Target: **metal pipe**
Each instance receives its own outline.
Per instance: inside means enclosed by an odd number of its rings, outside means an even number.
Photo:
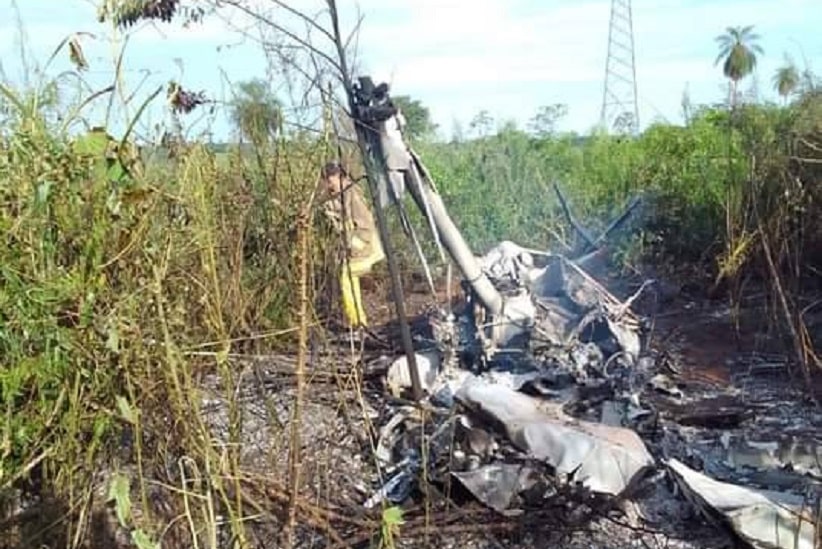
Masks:
[[[378,135],[371,128],[360,121],[356,121],[356,130],[371,193],[373,207],[375,212],[379,235],[388,266],[391,284],[391,293],[400,330],[400,337],[407,361],[412,388],[413,399],[418,403],[422,398],[422,387],[409,325],[406,312],[401,279],[393,247],[388,234],[387,224],[384,213],[377,201],[379,187],[388,184],[387,171],[383,155],[374,155],[373,152],[380,152]]]
[[[481,302],[492,315],[501,315],[503,308],[503,298],[482,270],[475,256],[463,238],[461,233],[449,215],[440,195],[431,186],[418,179],[415,170],[410,170],[411,177],[415,179],[414,184],[408,186],[409,191],[420,210],[424,213],[428,210],[443,245],[477,295]]]
[[[360,111],[357,99],[357,94],[350,76],[345,59],[345,52],[340,38],[339,25],[335,3],[330,1],[329,6],[331,10],[335,41],[337,47],[343,81],[357,136],[357,140],[364,164],[379,233],[379,237],[386,257],[391,281],[391,293],[400,330],[400,336],[408,365],[414,401],[419,402],[422,398],[422,389],[416,357],[406,312],[401,280],[392,244],[389,237],[385,215],[378,203],[378,191],[380,187],[387,184],[387,171],[384,154],[380,149],[379,136],[371,125],[356,114]]]

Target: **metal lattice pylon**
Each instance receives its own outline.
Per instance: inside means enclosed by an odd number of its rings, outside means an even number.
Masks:
[[[639,128],[639,116],[638,107],[631,5],[631,0],[612,0],[610,17],[608,45],[601,119],[601,123],[606,129],[635,134]]]

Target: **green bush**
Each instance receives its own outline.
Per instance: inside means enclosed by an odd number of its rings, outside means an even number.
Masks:
[[[595,133],[589,136],[553,135],[537,138],[509,126],[492,136],[466,141],[422,143],[417,148],[434,178],[453,217],[475,251],[482,251],[505,238],[530,246],[563,250],[565,242],[576,238],[563,216],[551,183],[556,182],[563,191],[579,221],[596,233],[621,211],[633,196],[642,195],[643,203],[626,230],[617,235],[613,243],[618,249],[640,245],[642,252],[633,259],[697,263],[716,271],[734,240],[753,231],[754,210],[763,220],[782,218],[787,214],[782,196],[795,184],[789,181],[799,175],[800,166],[790,164],[791,150],[798,143],[820,141],[808,119],[818,119],[819,99],[809,100],[807,95],[790,106],[743,105],[733,113],[708,107],[697,112],[686,126],[656,124],[634,138]],[[806,178],[805,187],[819,181],[817,173]],[[800,167],[808,176],[810,161]],[[818,157],[820,150],[804,147]]]
[[[177,147],[172,158],[167,150],[155,150],[143,161],[127,143],[121,147],[101,130],[70,139],[38,111],[15,111],[0,138],[0,314],[0,411],[0,500],[17,482],[35,474],[55,497],[66,497],[68,507],[81,506],[92,477],[105,457],[122,445],[117,433],[131,431],[136,447],[153,463],[162,463],[166,451],[193,456],[200,462],[216,459],[199,416],[200,403],[192,380],[200,373],[227,366],[223,356],[229,351],[263,352],[290,343],[287,336],[264,338],[259,335],[292,327],[295,319],[296,219],[315,188],[317,167],[324,160],[325,143],[299,136],[277,143],[264,153],[271,163],[266,172],[237,151],[228,151],[228,162],[220,162],[204,144]],[[325,240],[315,240],[312,263],[321,274],[325,260]],[[142,432],[168,433],[149,442]]]

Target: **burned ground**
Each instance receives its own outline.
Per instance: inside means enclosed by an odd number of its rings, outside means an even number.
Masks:
[[[797,369],[784,334],[771,328],[775,325],[763,292],[751,292],[743,301],[736,326],[725,301],[681,290],[673,281],[662,281],[665,291],[653,293],[635,303],[635,309],[650,320],[646,355],[653,360],[653,375],[641,396],[654,410],[655,419],[637,429],[657,459],[676,458],[714,478],[755,488],[804,493],[812,503],[819,495],[822,425],[822,412],[817,403],[822,393],[822,376],[813,376],[810,387]],[[507,534],[497,539],[513,546],[602,547],[730,547],[740,540],[715,520],[709,520],[684,497],[675,482],[659,467],[630,500],[616,505],[616,510],[591,509],[581,523],[571,525],[547,521],[545,530],[516,524],[518,535]],[[640,277],[603,276],[601,280],[620,299],[628,298],[644,280]],[[586,402],[571,411],[581,417],[598,415],[601,411],[596,402]],[[430,309],[425,294],[410,294],[409,303],[420,302],[419,314]],[[553,510],[552,519],[571,516],[573,512]]]
[[[652,376],[640,392],[643,404],[653,415],[632,425],[657,462],[628,493],[614,501],[573,485],[558,484],[529,501],[526,493],[517,496],[519,514],[492,511],[444,471],[429,471],[430,484],[410,480],[398,502],[404,510],[404,523],[397,528],[396,546],[481,547],[646,547],[713,548],[730,547],[739,542],[730,529],[688,500],[661,461],[675,459],[716,479],[756,488],[803,493],[810,497],[819,490],[819,447],[822,416],[807,388],[788,374],[789,356],[752,323],[763,316],[761,303],[753,302],[743,309],[743,331],[736,337],[724,304],[677,294],[652,315],[645,360]],[[376,328],[363,342],[350,340],[344,334],[316,343],[312,351],[310,395],[302,413],[302,489],[298,509],[301,539],[306,546],[363,547],[380,539],[383,524],[378,505],[366,510],[363,506],[391,476],[390,467],[381,478],[374,460],[382,430],[401,409],[413,414],[407,401],[390,396],[385,380],[388,367],[401,353],[396,324],[392,322],[384,287],[370,287],[367,300]],[[237,386],[244,415],[241,460],[248,477],[243,481],[271,516],[252,529],[261,548],[275,545],[287,499],[288,451],[285,433],[289,431],[294,357],[284,356],[237,359],[244,374]],[[433,337],[429,319],[434,306],[448,306],[444,296],[410,291],[407,300],[416,345],[424,349]],[[228,442],[227,403],[221,400],[220,380],[213,376],[204,383],[214,391],[204,410],[216,438]],[[565,406],[568,413],[583,420],[602,421],[607,396],[588,395]],[[634,287],[620,279],[610,284],[617,296],[626,297]],[[437,412],[429,408],[423,414],[431,425],[437,425]],[[504,436],[490,424],[485,427],[505,447]],[[410,434],[400,446],[421,442]],[[449,448],[448,464],[454,464],[454,447]],[[450,304],[458,313],[462,304],[457,300]]]
[[[534,459],[526,464],[542,481],[515,495],[508,510],[491,510],[446,469],[467,470],[454,459],[464,446],[449,446],[447,457],[432,458],[428,484],[411,478],[396,502],[404,511],[393,542],[397,547],[567,547],[726,548],[740,543],[730,528],[687,498],[663,462],[672,458],[715,479],[757,488],[819,496],[821,412],[799,375],[790,376],[790,351],[767,331],[762,300],[749,300],[741,311],[741,331],[734,331],[726,304],[679,292],[637,301],[634,308],[648,320],[642,367],[650,374],[638,393],[643,408],[652,412],[628,425],[639,435],[656,462],[629,491],[615,499],[601,496],[572,483],[543,484],[554,476],[550,468]],[[300,494],[296,501],[298,546],[310,547],[368,547],[386,540],[379,505],[365,506],[396,471],[375,466],[382,430],[401,411],[424,418],[429,438],[444,413],[428,405],[416,413],[405,396],[393,396],[385,381],[390,365],[403,353],[385,286],[368,282],[365,299],[374,329],[361,341],[346,333],[314,332],[310,351],[307,394],[300,418]],[[293,412],[296,354],[230,356],[235,379],[228,381],[213,371],[197,379],[205,425],[215,446],[227,460],[238,459],[242,476],[232,482],[249,520],[247,544],[252,547],[278,547],[289,501],[289,449]],[[148,504],[164,523],[162,547],[192,547],[188,525],[179,518],[207,508],[197,501],[210,491],[198,483],[197,465],[170,451],[166,470],[150,473]],[[417,286],[405,296],[416,347],[429,349],[435,337],[435,311],[444,309],[462,313],[464,306],[456,287],[450,304],[445,290],[434,296]],[[128,533],[119,526],[111,505],[104,505],[111,474],[101,472],[95,505],[94,540],[109,546],[128,544]],[[604,422],[614,393],[594,389],[565,404],[565,412],[581,421]],[[631,295],[642,281],[602,277],[604,284],[621,300]],[[498,444],[497,458],[517,454],[497,425],[479,422]],[[226,518],[215,508],[217,530],[212,533],[219,547],[232,546]],[[398,444],[401,452],[420,443],[419,433],[405,433]],[[36,539],[29,525],[7,524],[28,541]],[[189,486],[192,496],[186,505],[175,486]],[[38,513],[38,502],[29,502],[27,514]],[[140,515],[140,496],[134,493],[135,514]],[[497,483],[503,486],[506,472],[502,467]]]

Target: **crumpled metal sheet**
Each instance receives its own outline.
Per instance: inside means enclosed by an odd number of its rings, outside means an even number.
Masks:
[[[527,250],[508,240],[501,242],[486,253],[481,259],[481,265],[486,274],[496,281],[505,281],[517,284],[529,280],[529,273],[533,267],[534,263],[533,257]]]
[[[402,130],[406,122],[400,112],[396,115],[381,123],[380,143],[388,171],[388,188],[380,187],[378,194],[378,203],[380,208],[384,209],[388,206],[396,203],[402,199],[405,193],[405,175],[412,167],[412,157],[403,139]]]
[[[504,318],[496,322],[492,330],[492,339],[496,345],[503,347],[508,346],[522,336],[527,336],[533,328],[536,308],[528,292],[522,292],[516,295],[510,296],[506,299],[502,314]]]
[[[566,346],[572,338],[579,323],[580,318],[578,313],[574,311],[564,302],[568,299],[556,298],[537,298],[539,314],[536,324],[539,340],[558,347]]]
[[[536,335],[540,340],[559,346],[566,346],[582,338],[583,334],[590,338],[593,333],[598,332],[597,341],[609,355],[619,351],[631,364],[637,360],[641,352],[641,342],[637,323],[628,307],[620,302],[578,265],[562,256],[548,253],[543,254],[544,267],[535,267],[532,252],[509,241],[504,241],[483,256],[483,269],[495,282],[511,284],[527,290],[536,305],[535,309],[526,313],[533,315]],[[615,340],[610,344],[605,340],[609,337]]]
[[[803,498],[792,494],[754,489],[715,480],[688,467],[674,458],[665,463],[690,502],[709,516],[719,514],[742,539],[757,549],[814,549],[816,534],[815,522]]]
[[[490,384],[477,378],[469,378],[458,390],[456,397],[467,406],[479,409],[504,426],[505,432],[513,444],[531,457],[545,461],[560,475],[566,475],[594,492],[618,496],[655,462],[638,435],[632,430],[576,420],[565,416],[559,408],[498,384]]]
[[[435,351],[421,351],[415,353],[415,362],[416,362],[421,384],[423,390],[430,393],[435,384],[441,368],[441,358],[439,352]],[[393,362],[388,369],[386,376],[386,383],[393,396],[398,397],[403,389],[411,388],[411,377],[406,354],[402,355]]]
[[[606,321],[610,331],[614,336],[623,352],[629,359],[632,364],[638,360],[641,352],[641,341],[638,333],[634,330],[628,328],[623,324],[606,317]]]
[[[470,471],[452,473],[470,493],[481,502],[497,512],[509,516],[520,514],[520,510],[510,508],[515,495],[527,487],[529,471],[524,465],[500,463],[486,465]]]

